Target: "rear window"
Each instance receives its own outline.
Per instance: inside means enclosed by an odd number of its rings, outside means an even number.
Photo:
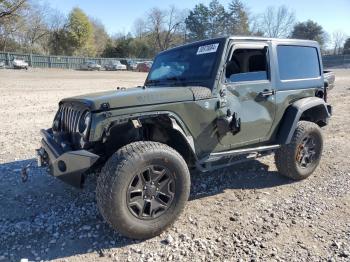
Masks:
[[[313,47],[294,46],[281,45],[277,47],[277,54],[278,58],[280,79],[282,80],[303,79],[316,78],[321,75],[317,49]]]

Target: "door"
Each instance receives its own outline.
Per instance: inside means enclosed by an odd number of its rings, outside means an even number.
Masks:
[[[271,81],[270,64],[270,55],[268,43],[257,44],[237,44],[233,45],[226,65],[223,82],[224,90],[221,94],[225,97],[226,104],[224,110],[229,109],[232,113],[236,113],[241,122],[240,132],[233,134],[229,131],[219,142],[225,147],[236,148],[244,146],[251,145],[266,141],[269,139],[275,115],[275,90]]]

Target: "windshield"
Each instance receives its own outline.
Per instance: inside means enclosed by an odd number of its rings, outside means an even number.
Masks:
[[[154,61],[153,65],[146,81],[146,85],[166,85],[175,83],[179,85],[184,85],[192,83],[199,83],[202,81],[210,79],[212,76],[218,60],[221,56],[223,41],[217,40],[213,40],[211,41],[203,42],[192,45],[186,46],[165,52],[158,55]]]

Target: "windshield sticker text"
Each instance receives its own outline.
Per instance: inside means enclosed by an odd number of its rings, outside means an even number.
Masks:
[[[205,54],[209,53],[213,53],[217,51],[219,44],[220,43],[217,43],[208,45],[202,46],[200,46],[197,51],[197,55]]]

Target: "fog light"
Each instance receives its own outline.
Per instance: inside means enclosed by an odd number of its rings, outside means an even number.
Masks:
[[[58,161],[58,168],[61,172],[65,172],[67,169],[65,162],[63,160],[59,160],[61,161]]]

